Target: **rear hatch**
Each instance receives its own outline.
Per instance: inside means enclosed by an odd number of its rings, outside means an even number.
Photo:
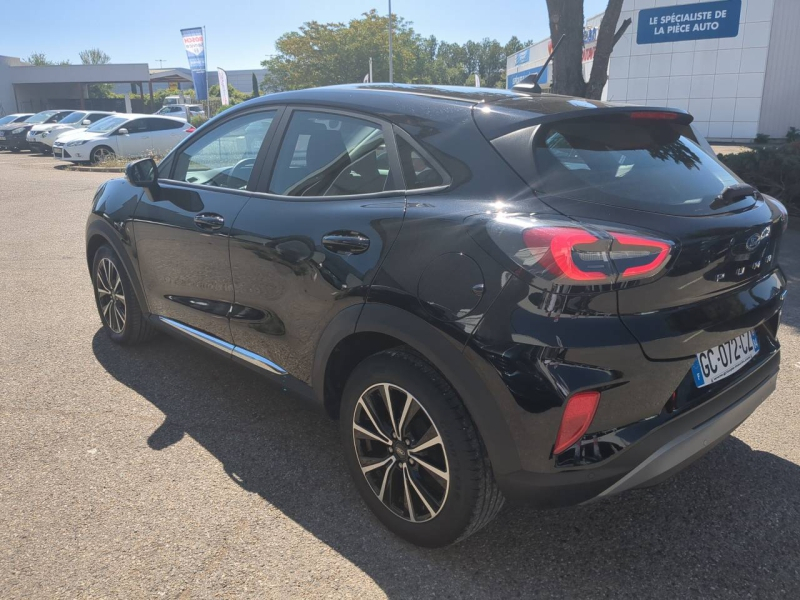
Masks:
[[[670,243],[669,263],[657,275],[628,281],[621,277],[616,285],[619,316],[651,359],[687,358],[759,326],[778,311],[785,283],[777,267],[777,253],[786,222],[785,209],[776,201],[765,198],[744,183],[705,150],[706,144],[692,129],[690,116],[680,111],[627,108],[600,108],[547,116],[490,140],[495,147],[549,206],[586,226],[612,230],[624,227],[627,231]],[[490,130],[488,111],[476,111],[476,121],[485,133]],[[618,242],[612,242],[612,255]]]

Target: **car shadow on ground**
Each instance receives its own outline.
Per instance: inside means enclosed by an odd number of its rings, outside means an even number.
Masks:
[[[146,442],[157,452],[189,436],[219,460],[230,477],[247,491],[254,492],[362,570],[391,597],[440,596],[450,597],[564,596],[628,596],[749,595],[772,597],[798,590],[800,544],[800,470],[795,464],[768,453],[756,451],[732,437],[694,465],[665,484],[584,506],[541,512],[525,507],[507,507],[491,525],[459,545],[437,551],[415,548],[388,534],[363,505],[349,479],[341,457],[337,425],[318,413],[298,407],[297,400],[252,372],[184,342],[163,336],[135,349],[115,346],[100,329],[93,339],[94,354],[103,367],[120,382],[139,393],[166,416]],[[665,581],[665,571],[672,586],[652,588],[652,580]]]

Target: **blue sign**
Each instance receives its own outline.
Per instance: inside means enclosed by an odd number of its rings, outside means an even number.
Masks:
[[[530,61],[530,46],[516,54],[515,59],[515,66],[519,66],[520,64],[524,64]]]
[[[204,38],[204,32],[202,27],[197,28],[183,29],[181,32],[189,63],[192,74],[196,97],[199,100],[207,100],[207,79],[205,53]]]
[[[637,45],[715,38],[737,37],[739,31],[742,0],[723,0],[719,1],[640,10],[638,20]]]
[[[541,67],[533,67],[507,76],[507,89],[511,89],[516,84],[529,75],[538,73],[541,69]],[[549,67],[547,67],[539,80],[540,84],[545,84],[548,79],[548,71]]]

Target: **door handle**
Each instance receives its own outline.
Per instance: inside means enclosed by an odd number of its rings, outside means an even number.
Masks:
[[[347,231],[339,231],[329,233],[322,238],[322,243],[325,248],[333,252],[346,255],[355,254],[360,254],[368,250],[370,243],[369,238],[362,234],[357,232]]]
[[[194,218],[194,224],[200,229],[211,231],[220,230],[224,225],[224,218],[220,215],[213,213],[199,213]]]

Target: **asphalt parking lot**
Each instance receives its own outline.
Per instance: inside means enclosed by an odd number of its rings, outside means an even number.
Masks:
[[[5,226],[0,239],[0,598],[52,598],[359,597],[363,598],[658,597],[797,597],[800,592],[800,295],[790,289],[781,334],[784,358],[777,392],[721,446],[665,484],[582,507],[544,512],[508,506],[490,526],[460,545],[442,550],[419,550],[389,535],[362,504],[343,467],[335,424],[312,412],[298,408],[292,398],[248,370],[221,361],[204,350],[164,336],[136,349],[114,347],[100,330],[84,256],[84,223],[95,188],[113,174],[60,171],[52,158],[0,152],[0,206]],[[800,277],[800,231],[788,231],[780,259],[794,288]]]

